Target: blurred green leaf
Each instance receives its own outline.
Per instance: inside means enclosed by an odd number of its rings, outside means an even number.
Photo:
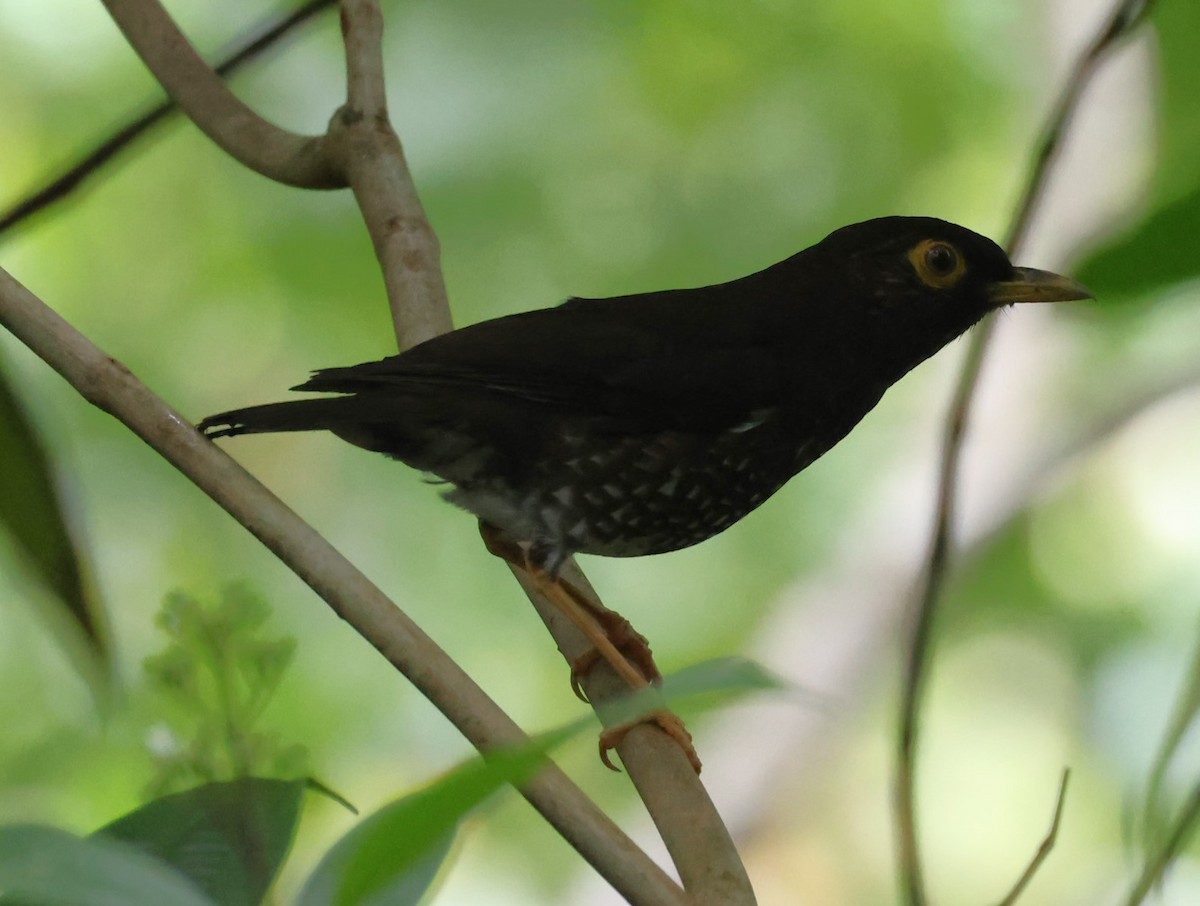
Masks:
[[[214,783],[158,799],[96,831],[96,837],[124,841],[176,868],[220,906],[253,906],[262,901],[292,844],[306,782],[245,778],[225,783]]]
[[[1200,172],[1196,188],[1181,198],[1157,208],[1131,232],[1095,253],[1078,268],[1078,277],[1101,299],[1108,303],[1114,297],[1125,299],[1151,293],[1200,276],[1200,257],[1191,238],[1200,233]]]
[[[589,716],[537,737],[524,746],[493,751],[486,757],[466,763],[432,785],[392,803],[361,822],[329,851],[307,882],[298,904],[302,906],[399,906],[416,903],[428,887],[449,850],[459,820],[503,785],[519,785],[537,773],[550,750],[593,724]],[[698,664],[665,678],[662,689],[649,688],[605,708],[606,722],[623,722],[669,705],[704,699],[710,708],[736,694],[784,687],[782,682],[752,660],[728,657]]]
[[[108,652],[97,600],[86,583],[82,555],[72,539],[63,506],[54,481],[52,466],[35,428],[26,415],[4,374],[0,372],[0,519],[25,559],[43,585],[52,592],[64,616],[81,632],[90,652],[102,663],[107,662]],[[92,665],[77,664],[86,678],[93,679]]]
[[[143,667],[152,684],[179,707],[167,725],[161,726],[155,751],[158,771],[147,788],[152,797],[207,781],[271,775],[293,778],[306,773],[307,751],[301,746],[287,744],[275,734],[258,730],[258,724],[294,655],[295,641],[292,637],[267,638],[262,631],[271,614],[267,602],[247,588],[237,584],[224,587],[216,601],[205,601],[179,591],[167,596],[156,622],[170,639],[163,651],[144,660]]]
[[[154,904],[158,906],[214,906],[213,902],[184,877],[157,859],[127,844],[105,839],[81,839],[63,831],[38,825],[15,825],[0,829],[0,890],[3,901],[31,906],[128,906],[132,904]]]
[[[1122,234],[1093,251],[1075,272],[1102,299],[1142,296],[1171,285],[1200,277],[1200,256],[1196,252],[1194,238],[1200,228],[1200,164],[1195,153],[1200,140],[1200,107],[1195,100],[1200,88],[1200,56],[1195,51],[1195,35],[1200,33],[1200,3],[1162,2],[1155,5],[1150,16],[1157,32],[1161,102],[1159,150],[1151,188],[1151,202],[1141,219]]]
[[[751,692],[787,689],[789,685],[752,660],[740,656],[715,659],[692,665],[665,677],[661,687],[650,686],[634,694],[605,705],[601,710],[605,724],[610,726],[631,722],[662,708],[685,709],[692,712],[713,709]]]
[[[374,813],[345,835],[324,857],[307,882],[298,902],[300,906],[397,906],[416,903],[428,887],[449,850],[459,819],[505,784],[519,784],[532,777],[543,764],[546,753],[588,724],[581,721],[531,740],[527,745],[495,751],[486,758],[469,761],[427,788],[408,795]]]

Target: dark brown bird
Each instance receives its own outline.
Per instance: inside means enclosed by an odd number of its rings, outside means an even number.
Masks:
[[[724,284],[603,299],[572,298],[557,307],[504,317],[453,331],[381,361],[320,371],[295,389],[342,395],[241,408],[207,418],[198,427],[211,437],[263,432],[327,430],[358,446],[386,454],[449,484],[445,498],[471,512],[511,541],[526,544],[528,564],[552,579],[569,556],[578,552],[619,557],[652,554],[694,545],[730,527],[842,439],[901,377],[992,311],[1017,302],[1049,302],[1090,298],[1086,287],[1056,274],[1014,266],[996,243],[964,228],[932,217],[887,217],[840,228],[815,245],[757,273]]]

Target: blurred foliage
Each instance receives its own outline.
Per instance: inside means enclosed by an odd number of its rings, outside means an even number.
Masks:
[[[103,683],[106,678],[108,651],[102,607],[85,577],[86,569],[83,552],[76,546],[64,500],[57,489],[58,477],[42,443],[3,372],[0,372],[0,522],[38,581],[53,595],[48,603],[50,626],[65,627],[69,655],[85,678]],[[83,639],[84,645],[71,644]]]
[[[386,3],[390,105],[441,245],[459,323],[549,304],[570,294],[605,295],[729,279],[783,258],[842,223],[888,213],[929,213],[1001,235],[1063,63],[1110,4],[947,0],[821,4],[523,0],[519,3]],[[975,415],[964,505],[974,515],[992,490],[1002,523],[971,547],[944,609],[924,750],[923,823],[933,886],[946,901],[993,901],[1029,859],[1063,762],[1075,769],[1059,842],[1022,903],[1095,902],[1120,883],[1122,806],[1145,790],[1189,664],[1200,590],[1200,407],[1186,375],[1200,358],[1195,245],[1200,131],[1196,4],[1159,0],[1153,38],[1127,54],[1123,92],[1094,86],[1103,130],[1069,151],[1023,264],[1070,267],[1041,257],[1074,253],[1099,303],[1006,318]],[[271,737],[300,740],[348,797],[372,810],[462,758],[467,746],[401,678],[208,501],[7,338],[1,339],[15,388],[58,470],[63,509],[77,517],[108,611],[127,704],[99,731],[70,660],[24,603],[39,592],[24,570],[0,569],[0,819],[92,828],[130,811],[145,783],[145,747],[162,721],[163,683],[172,676],[172,738],[206,740],[198,777],[259,758]],[[698,549],[642,560],[586,564],[602,593],[648,636],[667,671],[710,657],[770,649],[770,667],[823,695],[770,713],[779,767],[762,769],[740,734],[714,718],[693,725],[717,797],[736,826],[762,903],[880,903],[892,897],[888,812],[894,618],[847,638],[859,596],[822,593],[849,561],[870,577],[926,531],[928,483],[955,352],[949,350],[905,380],[843,444],[736,528]],[[377,266],[350,197],[282,189],[237,168],[185,123],[175,122],[66,204],[2,238],[0,263],[192,418],[283,392],[312,368],[385,356],[393,340]],[[230,442],[229,450],[367,570],[524,725],[555,726],[579,717],[561,662],[500,567],[482,553],[472,524],[402,469],[326,438],[298,436]],[[14,199],[158,91],[96,3],[0,4],[0,199]],[[160,645],[151,616],[164,588],[206,586],[249,575],[298,641],[267,716],[243,689],[238,745],[226,747],[213,692],[219,656],[192,633],[148,680],[134,666]],[[468,818],[438,903],[586,902],[581,861],[512,794],[498,793],[485,821]],[[343,91],[339,36],[331,16],[237,79],[239,95],[290,129],[321,131]],[[352,820],[314,803],[278,887],[286,901]],[[173,9],[204,51],[220,48],[266,9],[228,0]],[[564,743],[562,760],[621,822],[630,824],[631,792],[597,767],[593,739]],[[1026,487],[1019,481],[1138,394],[1176,380],[1177,387]],[[1200,761],[1189,725],[1158,788],[1169,815],[1190,794]],[[223,616],[246,649],[222,668],[238,685],[255,676],[253,618]],[[1164,903],[1200,899],[1191,850],[1163,885]],[[790,637],[802,605],[819,612],[816,649]],[[788,722],[819,710],[818,731],[797,737]],[[885,593],[901,606],[905,578],[884,570]],[[178,625],[207,626],[188,603]],[[853,673],[831,666],[859,650]],[[198,697],[204,721],[185,717]]]
[[[258,776],[298,777],[304,773],[307,753],[303,746],[281,742],[277,734],[260,732],[257,725],[293,657],[296,642],[292,637],[264,638],[260,633],[271,612],[263,599],[242,586],[226,586],[215,603],[207,604],[179,591],[168,595],[155,623],[170,637],[165,650],[144,660],[149,686],[170,700],[170,719],[150,730],[149,742],[155,762],[155,776],[147,786],[147,796],[152,798],[202,782]]]
[[[292,843],[307,782],[244,777],[230,782],[212,783],[159,798],[99,829],[92,838],[118,840],[133,845],[177,870],[220,906],[255,906],[263,901]]]
[[[1079,277],[1101,297],[1122,302],[1150,301],[1166,287],[1200,277],[1200,259],[1192,239],[1200,229],[1200,160],[1196,157],[1200,142],[1200,110],[1197,106],[1195,91],[1200,84],[1200,57],[1196,54],[1195,35],[1200,33],[1200,6],[1183,2],[1158,2],[1152,12],[1157,37],[1161,86],[1161,116],[1158,133],[1159,150],[1144,213],[1116,238],[1097,249],[1079,267]]]

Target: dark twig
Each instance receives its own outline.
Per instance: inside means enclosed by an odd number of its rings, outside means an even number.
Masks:
[[[0,234],[65,198],[124,149],[177,109],[174,101],[168,99],[130,120],[47,182],[0,215]],[[265,22],[252,31],[255,36],[238,43],[235,50],[213,68],[223,78],[231,75],[275,44],[288,33],[334,4],[335,0],[310,0],[290,13]]]
[[[1027,867],[1006,896],[999,902],[998,906],[1013,906],[1024,891],[1055,845],[1065,803],[1065,799],[1070,773],[1069,769],[1063,769],[1054,812],[1049,830],[1039,845]]]
[[[924,906],[926,901],[915,816],[915,764],[918,734],[918,718],[927,670],[933,619],[948,570],[957,492],[957,474],[971,404],[995,321],[990,317],[971,335],[965,359],[954,393],[943,438],[935,522],[919,590],[903,680],[895,801],[899,857],[900,882],[905,900],[911,906]],[[1145,20],[1153,0],[1121,0],[1073,67],[1040,140],[1005,243],[1011,256],[1019,253],[1051,172],[1084,92],[1105,56]]]
[[[1169,834],[1165,836],[1158,851],[1147,856],[1142,873],[1134,884],[1126,901],[1126,906],[1139,906],[1149,894],[1160,882],[1166,870],[1177,857],[1200,822],[1200,784],[1196,784],[1192,791]]]

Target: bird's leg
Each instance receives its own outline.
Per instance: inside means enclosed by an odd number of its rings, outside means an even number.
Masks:
[[[489,552],[520,568],[528,574],[540,593],[574,624],[593,646],[591,650],[572,664],[572,687],[580,698],[586,701],[579,684],[580,678],[602,657],[616,672],[635,692],[645,688],[662,677],[653,662],[647,642],[623,617],[592,601],[577,588],[562,580],[545,568],[523,548],[488,523],[480,521],[480,531]],[[637,720],[606,728],[600,735],[599,745],[601,761],[610,769],[617,770],[609,756],[609,751],[618,745],[631,729],[641,723],[653,722],[680,744],[697,774],[702,767],[689,734],[680,718],[666,708],[656,710]],[[614,629],[621,644],[631,644],[645,654],[635,657],[648,676],[621,653],[608,633]]]
[[[660,685],[662,676],[655,662],[647,639],[635,630],[626,618],[592,599],[570,583],[560,579],[559,584],[593,617],[612,644],[629,662],[635,666],[648,683]],[[581,686],[581,681],[602,656],[598,648],[591,648],[572,662],[571,685],[577,696],[583,700],[587,700]]]
[[[528,573],[542,594],[579,629],[593,646],[571,663],[571,686],[576,695],[586,702],[580,681],[600,659],[607,661],[620,676],[635,690],[643,688],[649,683],[661,681],[661,674],[654,661],[646,639],[636,631],[624,617],[593,600],[578,588],[546,570],[525,548],[505,536],[493,526],[481,521],[480,530],[489,552]]]

